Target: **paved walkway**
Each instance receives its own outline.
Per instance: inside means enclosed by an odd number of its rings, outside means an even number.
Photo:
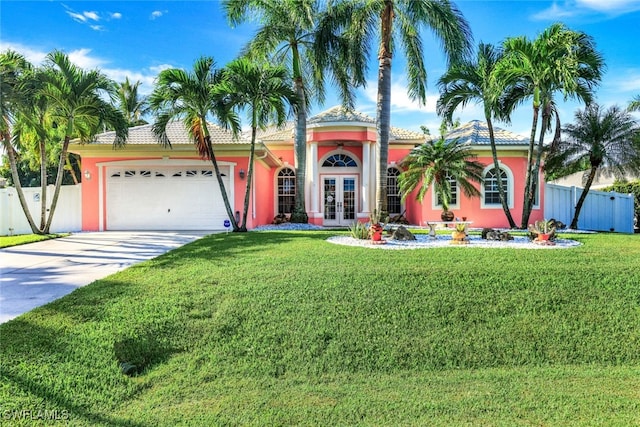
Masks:
[[[43,305],[67,294],[80,287],[124,269],[134,264],[157,256],[211,233],[195,231],[193,232],[86,232],[74,234],[67,237],[0,249],[0,324],[5,322],[36,307]]]

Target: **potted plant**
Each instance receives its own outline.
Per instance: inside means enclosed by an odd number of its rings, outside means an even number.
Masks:
[[[541,220],[534,223],[535,224],[530,224],[528,230],[529,228],[530,235],[534,237],[534,242],[538,242],[547,244],[551,244],[555,237],[556,228],[552,221],[545,220]]]
[[[381,216],[379,212],[374,209],[370,216],[369,235],[372,241],[379,243],[383,242],[382,237],[383,231],[386,224],[386,220],[384,224],[381,224]]]
[[[461,244],[468,243],[466,228],[467,227],[466,223],[461,222],[457,222],[454,226],[455,230],[452,233],[452,244]]]

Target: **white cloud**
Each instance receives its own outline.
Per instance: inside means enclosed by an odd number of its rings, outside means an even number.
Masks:
[[[34,65],[41,65],[45,60],[48,52],[16,43],[7,42],[0,40],[0,51],[4,52],[8,50],[12,50],[21,54],[25,57],[25,59]]]
[[[90,28],[96,31],[105,31],[105,28],[103,26],[99,25],[90,25]]]
[[[99,21],[100,19],[100,18],[97,12],[93,11],[86,11],[82,14],[88,19],[90,19],[94,21]]]
[[[76,65],[81,68],[88,69],[95,69],[101,66],[107,62],[104,60],[90,55],[91,49],[86,48],[82,48],[71,51],[67,53],[70,61]]]
[[[157,65],[149,67],[149,69],[150,71],[155,73],[158,74],[162,71],[166,69],[175,68],[177,68],[172,65],[168,64],[159,64],[161,65]]]
[[[426,100],[426,105],[421,105],[416,99],[415,101],[410,98],[407,91],[407,83],[401,80],[397,80],[391,84],[391,107],[393,111],[402,112],[420,112],[435,113],[436,109],[436,103],[439,95],[427,93]],[[368,81],[363,93],[367,99],[375,104],[377,101],[377,81]]]
[[[111,13],[110,16],[111,19],[120,19],[122,18],[122,14],[118,12],[114,12],[116,13]]]
[[[164,11],[156,10],[151,13],[150,18],[152,20],[154,20],[164,15],[167,11],[166,10]]]
[[[76,21],[81,23],[85,23],[87,20],[87,19],[84,15],[68,10],[66,12],[70,17]]]
[[[609,16],[616,16],[640,10],[640,0],[566,0],[562,2],[554,1],[550,7],[532,16],[533,20],[556,20],[580,15],[591,14],[603,14]]]

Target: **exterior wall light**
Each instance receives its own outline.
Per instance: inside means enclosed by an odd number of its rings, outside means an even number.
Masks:
[[[84,175],[85,179],[90,180],[91,178],[91,172],[89,170],[85,170],[84,173]]]
[[[241,168],[239,171],[239,175],[240,179],[244,180],[246,174],[244,169]]]

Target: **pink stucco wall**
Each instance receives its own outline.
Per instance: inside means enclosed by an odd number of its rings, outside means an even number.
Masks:
[[[468,198],[460,191],[458,195],[459,199],[459,207],[451,208],[457,218],[466,217],[468,221],[473,221],[472,227],[476,228],[508,228],[509,224],[501,205],[482,206],[481,197]],[[505,157],[501,159],[503,165],[510,169],[513,175],[513,182],[514,186],[512,206],[510,212],[517,226],[520,225],[522,214],[524,186],[524,181],[526,170],[526,157]],[[432,188],[425,194],[422,205],[415,200],[415,192],[406,199],[407,216],[411,223],[424,225],[425,221],[440,221],[441,209],[433,206],[433,199]],[[544,191],[539,189],[539,204],[532,211],[529,221],[531,223],[537,220],[543,219]],[[491,157],[478,157],[478,161],[487,166],[493,164]],[[539,177],[539,182],[543,182],[542,173]],[[475,184],[476,188],[480,189],[480,184]]]

